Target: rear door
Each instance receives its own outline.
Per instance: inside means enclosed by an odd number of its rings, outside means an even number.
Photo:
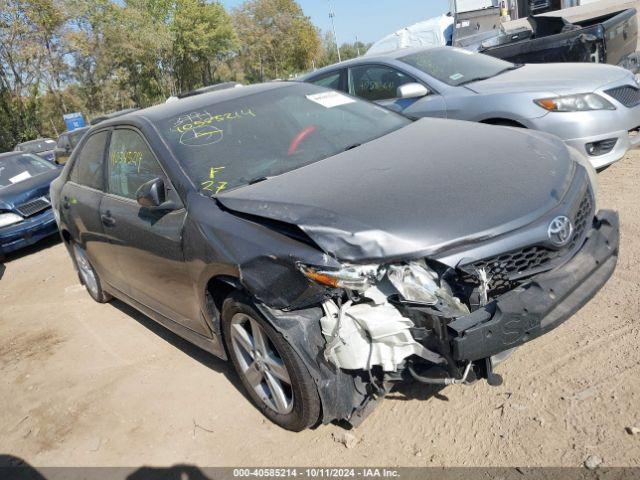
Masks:
[[[166,197],[181,205],[180,200],[154,154],[140,132],[131,128],[117,128],[112,133],[108,155],[106,193],[100,209],[100,215],[103,227],[111,242],[114,256],[118,260],[122,283],[126,285],[125,293],[143,305],[203,335],[211,333],[200,318],[195,289],[187,270],[183,255],[182,234],[187,211],[182,206],[173,211],[154,211],[141,207],[136,200],[136,192],[141,185],[160,176],[167,187]]]
[[[410,83],[423,83],[411,76],[393,67],[387,65],[371,64],[369,65],[360,65],[349,68],[348,79],[348,90],[353,95],[374,102],[412,118],[431,117],[446,117],[446,104],[442,96],[431,89],[429,94],[422,98],[402,99],[397,96],[398,87]]]
[[[117,277],[117,264],[108,257],[108,242],[105,238],[100,218],[100,205],[103,197],[104,181],[104,162],[110,131],[104,130],[91,135],[83,145],[74,160],[68,180],[63,186],[60,197],[60,207],[61,216],[73,239],[84,248],[92,264],[102,279],[108,283],[112,283]]]

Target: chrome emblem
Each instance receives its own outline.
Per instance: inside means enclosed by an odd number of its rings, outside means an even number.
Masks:
[[[552,244],[559,247],[567,245],[571,239],[574,229],[572,222],[567,216],[558,216],[552,220],[548,228],[548,237]]]

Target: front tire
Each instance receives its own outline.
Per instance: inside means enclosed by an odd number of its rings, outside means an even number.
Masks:
[[[100,279],[88,259],[85,251],[77,243],[73,243],[72,246],[74,257],[77,267],[80,280],[85,287],[87,291],[94,300],[99,303],[107,303],[112,299],[111,295],[103,291]]]
[[[314,381],[301,359],[286,340],[252,305],[250,300],[239,294],[233,294],[224,301],[222,311],[222,324],[225,343],[233,364],[247,392],[260,411],[273,422],[285,429],[293,431],[300,431],[317,423],[320,415],[320,400]]]

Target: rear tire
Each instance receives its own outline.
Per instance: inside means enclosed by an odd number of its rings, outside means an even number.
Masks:
[[[251,301],[242,294],[233,293],[224,301],[222,309],[222,323],[224,340],[231,360],[249,396],[260,411],[273,422],[285,429],[293,431],[301,431],[317,423],[321,408],[320,400],[315,383],[301,359],[288,342],[252,305]]]
[[[112,298],[112,296],[103,291],[100,279],[98,275],[87,258],[86,253],[77,243],[72,243],[72,247],[80,281],[85,287],[90,296],[98,303],[108,303]]]

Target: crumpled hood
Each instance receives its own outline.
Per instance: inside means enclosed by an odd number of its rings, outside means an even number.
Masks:
[[[16,206],[26,202],[32,199],[38,198],[48,194],[51,182],[60,175],[62,168],[56,168],[47,172],[30,178],[15,184],[0,188],[0,209],[11,210]]]
[[[575,167],[564,144],[550,135],[518,129],[488,126],[476,123],[433,119],[422,119],[400,130],[351,150],[260,183],[237,189],[218,196],[218,201],[229,210],[268,218],[297,225],[326,252],[341,260],[358,261],[407,258],[432,254],[457,245],[501,234],[527,224],[557,205],[570,183]]]
[[[564,94],[583,93],[591,92],[610,83],[620,81],[628,77],[631,82],[631,73],[623,68],[609,65],[584,63],[555,63],[551,64],[528,64],[520,68],[509,71],[489,79],[471,83],[465,86],[476,93],[488,94],[493,93],[550,92],[560,95]]]

